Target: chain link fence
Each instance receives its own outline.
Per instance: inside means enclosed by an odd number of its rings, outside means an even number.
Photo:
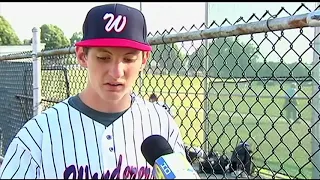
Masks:
[[[319,146],[317,125],[319,126],[318,94],[319,80],[319,49],[315,49],[319,34],[314,33],[315,28],[309,27],[307,18],[320,18],[316,15],[298,14],[301,9],[313,12],[302,4],[295,12],[289,13],[282,7],[278,14],[272,15],[268,11],[260,18],[253,14],[247,21],[241,18],[233,24],[226,20],[220,25],[213,22],[208,28],[204,25],[188,28],[184,27],[179,30],[172,29],[161,33],[149,34],[150,42],[153,46],[152,56],[145,70],[137,81],[134,91],[147,99],[152,93],[156,93],[160,100],[172,106],[172,110],[176,121],[180,127],[185,143],[191,146],[199,146],[207,152],[211,149],[230,157],[233,149],[242,141],[251,144],[255,172],[251,175],[255,178],[267,177],[294,178],[311,178],[313,171],[320,173],[312,159],[316,159]],[[0,100],[1,154],[3,154],[14,135],[25,122],[32,117],[32,89],[32,51],[23,53],[0,57]],[[81,91],[85,86],[87,75],[86,71],[78,65],[74,52],[74,46],[55,50],[45,50],[37,54],[41,61],[41,103],[43,110],[64,99]],[[296,98],[286,98],[290,95],[297,95]],[[286,17],[278,17],[282,13],[286,13]],[[215,176],[206,174],[207,179]]]
[[[4,155],[6,149],[9,144],[19,129],[32,116],[32,105],[33,107],[32,98],[33,100],[32,91],[32,73],[33,69],[31,56],[30,58],[19,59],[6,61],[0,61],[0,114],[1,114],[0,121],[0,135],[1,139],[0,144],[0,151],[1,155]],[[20,52],[22,53],[13,54],[13,56],[22,56],[31,54],[31,52]]]

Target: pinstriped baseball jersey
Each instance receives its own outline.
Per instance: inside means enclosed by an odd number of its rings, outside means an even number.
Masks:
[[[169,113],[170,115],[174,117],[174,113],[172,112],[172,108],[169,107],[166,103],[157,101],[156,104],[160,105],[161,106],[166,109]]]
[[[88,108],[82,113],[79,108],[73,106],[69,98],[64,101],[57,104],[27,122],[23,127],[16,135],[7,150],[4,161],[0,170],[0,176],[5,179],[14,178],[30,178],[45,179],[63,178],[80,179],[84,178],[95,179],[131,178],[140,179],[152,179],[152,167],[147,163],[142,154],[140,148],[143,140],[150,135],[159,134],[166,138],[173,148],[175,152],[180,152],[185,154],[183,142],[177,125],[167,111],[162,107],[156,104],[148,102],[133,94],[131,107],[121,115],[113,122],[106,126],[99,120],[92,119],[94,110]]]

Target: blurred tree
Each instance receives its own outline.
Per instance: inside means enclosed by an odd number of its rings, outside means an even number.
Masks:
[[[16,34],[14,30],[8,21],[2,16],[0,16],[0,45],[17,45],[21,44],[21,42]]]
[[[202,45],[194,52],[188,56],[189,60],[189,68],[194,71],[199,71],[204,72],[204,63],[206,58],[209,58],[209,76],[217,76],[226,78],[231,77],[244,77],[253,76],[255,73],[254,67],[256,66],[257,61],[259,57],[256,51],[256,47],[251,44],[245,44],[236,39],[237,38],[229,37],[227,38],[217,38],[209,43],[209,49]]]
[[[83,33],[81,32],[75,32],[74,34],[73,32],[72,38],[71,36],[70,41],[71,45],[73,45],[77,42],[81,41],[82,37],[83,37]]]
[[[178,48],[176,44],[159,44],[161,45],[156,45],[152,47],[151,59],[154,60],[158,69],[167,71],[171,73],[176,73],[182,66],[182,55],[178,52]]]
[[[68,38],[64,35],[64,33],[58,26],[50,24],[44,24],[40,27],[41,31],[40,38],[41,39],[41,43],[45,43],[45,49],[52,49],[59,48],[63,47],[70,46],[70,42]]]
[[[30,45],[32,42],[32,38],[30,39],[24,39],[23,42],[24,45]]]

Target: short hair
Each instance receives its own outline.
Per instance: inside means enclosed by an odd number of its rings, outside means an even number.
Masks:
[[[150,99],[154,99],[158,100],[158,98],[155,93],[152,93],[149,98]]]

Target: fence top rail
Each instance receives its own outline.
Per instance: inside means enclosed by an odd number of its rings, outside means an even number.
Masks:
[[[245,35],[249,34],[275,31],[284,30],[307,27],[320,27],[320,9],[312,12],[303,14],[283,17],[248,23],[220,27],[181,33],[162,35],[158,35],[153,37],[149,37],[148,40],[151,45],[155,45],[188,41],[207,39],[216,38],[226,37],[240,35]],[[70,46],[70,47],[39,52],[36,55],[39,57],[57,55],[62,55],[71,54],[75,53],[75,46]],[[18,59],[31,58],[34,54],[28,53],[30,54],[13,54],[0,56],[0,60],[13,60]]]

